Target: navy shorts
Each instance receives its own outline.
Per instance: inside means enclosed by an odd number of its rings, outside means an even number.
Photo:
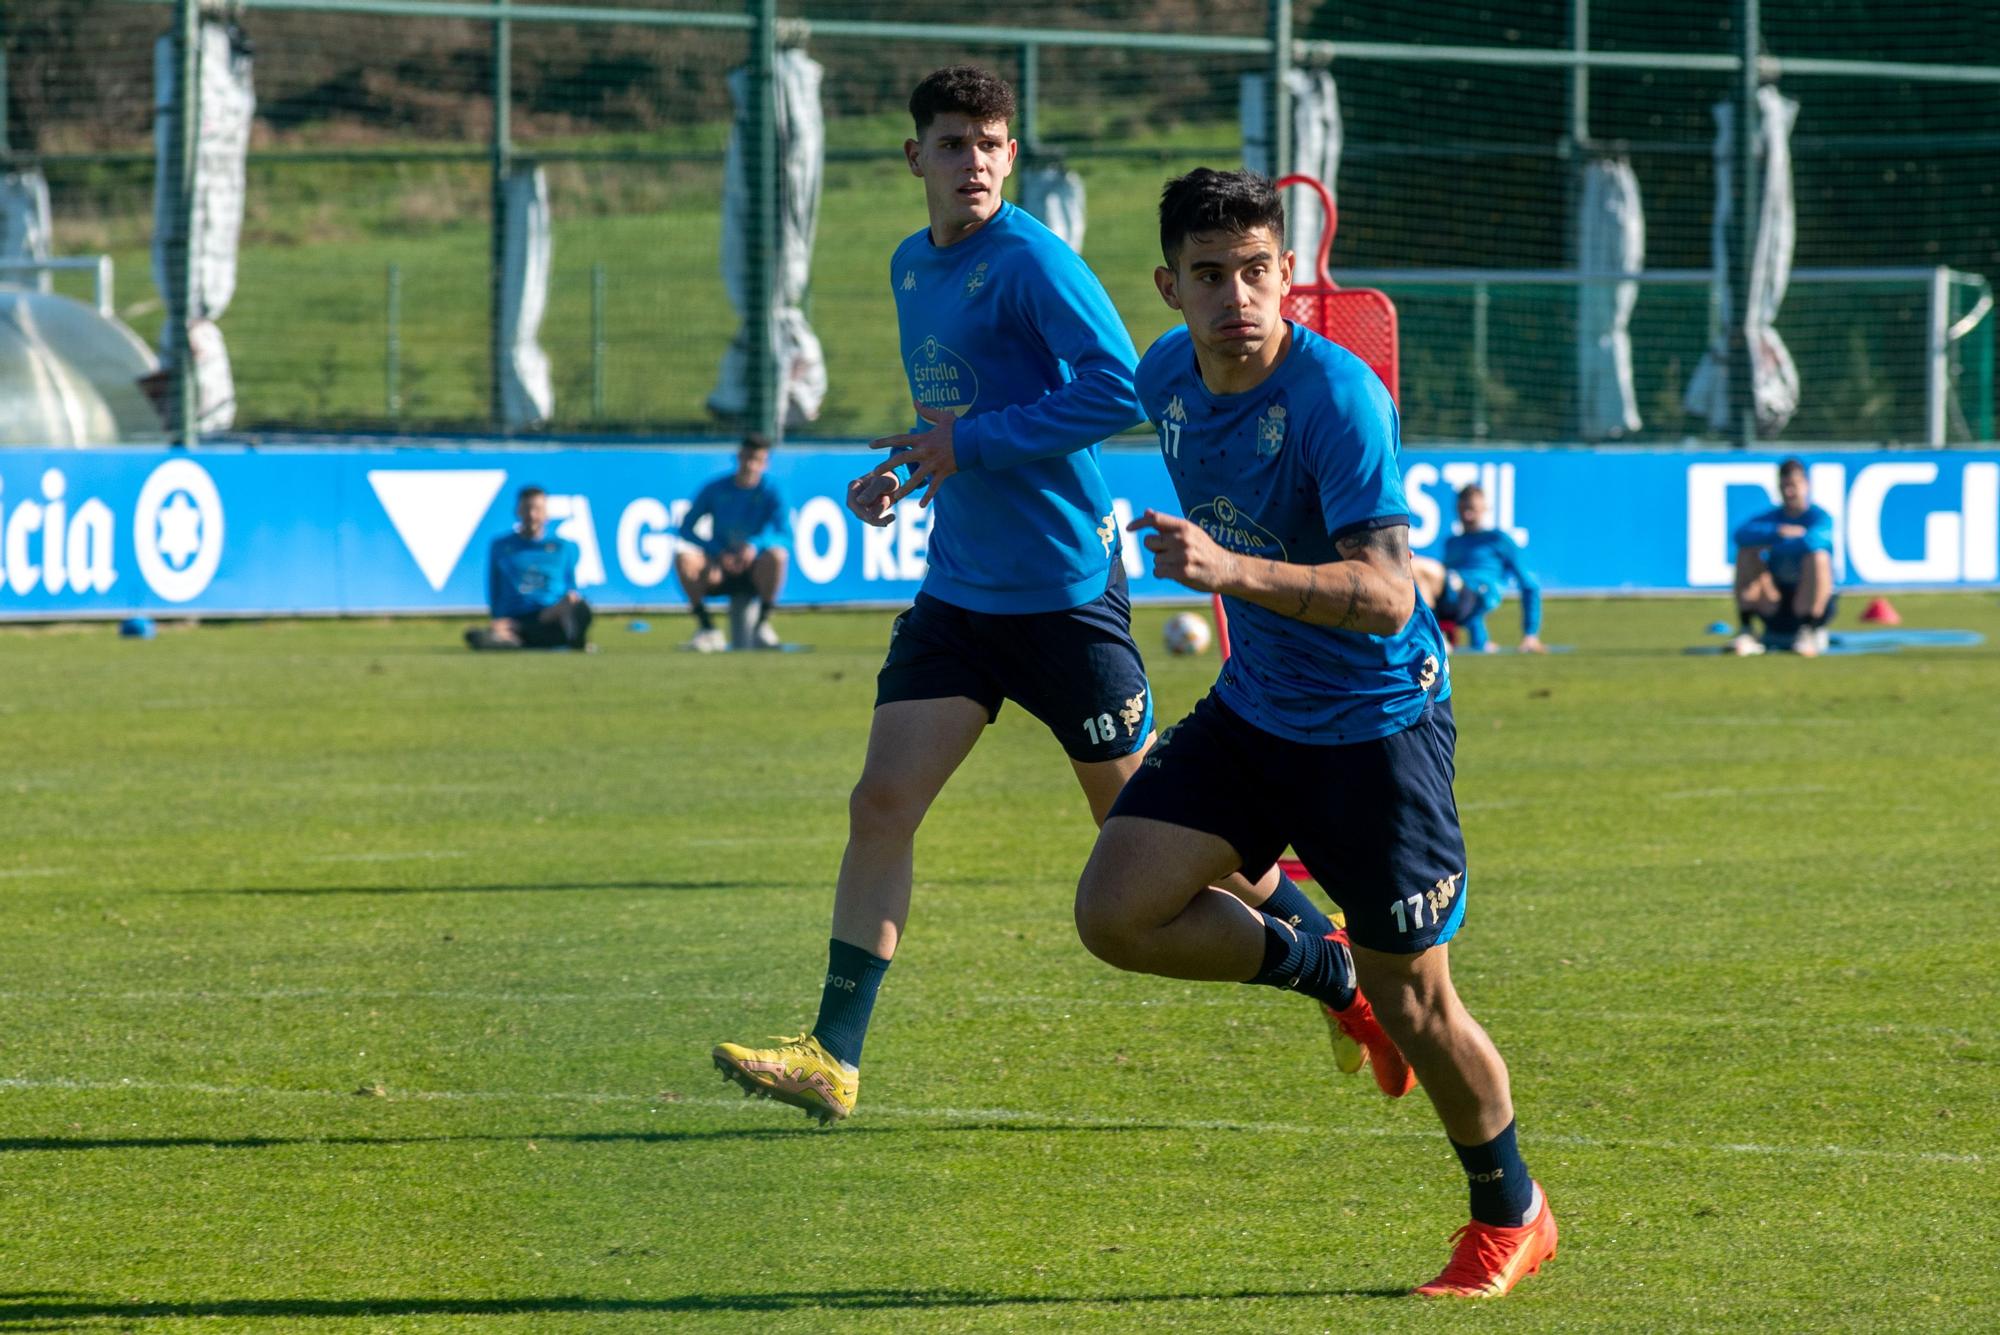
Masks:
[[[1448,577],[1447,586],[1434,613],[1439,620],[1447,620],[1459,625],[1467,625],[1485,614],[1484,596],[1481,590],[1462,581],[1455,576]]]
[[[1004,700],[1013,699],[1052,731],[1072,760],[1088,763],[1119,759],[1141,748],[1152,729],[1152,701],[1142,660],[1130,631],[1130,601],[1122,565],[1115,562],[1109,588],[1099,598],[1074,608],[1045,613],[1007,614],[977,612],[919,593],[914,606],[896,619],[887,658],[878,676],[877,706],[894,702],[959,697],[973,699],[997,719]]]
[[[1342,745],[1312,745],[1279,737],[1250,724],[1211,694],[1187,718],[1165,730],[1118,798],[1110,815],[1149,818],[1212,834],[1227,841],[1241,857],[1243,874],[1255,881],[1289,845],[1346,916],[1348,936],[1357,945],[1389,953],[1412,954],[1450,940],[1463,920],[1466,885],[1465,849],[1452,790],[1456,731],[1450,701],[1427,697],[1423,713],[1410,727],[1384,738]]]
[[[1787,584],[1773,580],[1778,592],[1778,608],[1768,617],[1764,618],[1767,632],[1773,635],[1794,635],[1802,628],[1802,623],[1795,610],[1798,587],[1797,583]],[[1839,602],[1838,593],[1829,596],[1822,618],[1822,624],[1829,624],[1833,621]]]

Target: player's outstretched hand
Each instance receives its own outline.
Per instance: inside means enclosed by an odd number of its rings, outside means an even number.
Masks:
[[[855,479],[848,485],[846,503],[851,512],[869,526],[886,527],[894,521],[893,495],[896,490],[896,479],[872,471]]]
[[[1528,634],[1523,637],[1518,647],[1518,652],[1526,654],[1547,654],[1547,648],[1538,635]]]
[[[1200,526],[1183,518],[1148,509],[1127,526],[1128,531],[1154,530],[1143,539],[1143,546],[1154,554],[1153,573],[1158,577],[1170,579],[1200,592],[1219,592],[1235,576],[1238,558],[1215,543]]]
[[[920,403],[915,405],[918,415],[925,421],[933,424],[929,430],[881,438],[872,442],[871,448],[890,450],[889,456],[872,470],[872,474],[885,476],[906,465],[910,468],[909,477],[891,493],[891,505],[922,487],[920,506],[928,507],[936,496],[939,485],[957,471],[953,436],[957,414],[950,410],[933,408]]]

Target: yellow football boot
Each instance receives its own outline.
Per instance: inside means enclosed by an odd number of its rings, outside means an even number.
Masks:
[[[858,1073],[833,1057],[814,1036],[808,1034],[776,1040],[777,1048],[753,1049],[727,1042],[716,1045],[712,1051],[713,1062],[724,1077],[742,1088],[746,1095],[773,1099],[801,1109],[824,1126],[847,1118],[852,1112],[858,1097]]]

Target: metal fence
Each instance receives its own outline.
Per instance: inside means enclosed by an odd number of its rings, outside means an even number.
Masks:
[[[1005,24],[970,24],[937,0],[592,6],[409,0],[249,0],[212,11],[240,26],[254,52],[256,96],[236,294],[221,322],[236,376],[235,432],[501,432],[507,184],[527,168],[544,174],[553,242],[539,342],[549,359],[553,409],[520,435],[728,434],[747,424],[776,431],[782,371],[770,329],[779,258],[774,62],[798,47],[824,67],[825,169],[806,314],[825,345],[825,404],[791,435],[873,436],[908,420],[885,263],[896,242],[922,225],[922,201],[901,160],[907,90],[930,67],[963,59],[990,65],[1017,82],[1024,164],[1062,162],[1084,185],[1085,250],[1142,347],[1173,318],[1152,293],[1153,201],[1169,173],[1242,161],[1244,78],[1276,78],[1266,135],[1286,161],[1288,68],[1331,71],[1344,127],[1335,277],[1370,276],[1405,308],[1405,434],[1412,439],[1577,440],[1577,200],[1580,170],[1603,157],[1633,163],[1645,197],[1646,255],[1631,332],[1641,427],[1625,440],[1748,439],[1747,375],[1734,378],[1735,418],[1721,430],[1684,410],[1686,384],[1710,339],[1711,234],[1718,162],[1711,108],[1775,84],[1802,106],[1794,143],[1799,274],[1775,325],[1799,362],[1800,406],[1785,439],[1959,442],[1992,438],[1992,319],[1982,283],[2000,269],[2000,19],[1987,4],[1860,5],[1713,0],[1667,13],[1625,0],[1407,6],[1204,0],[1010,5]],[[115,263],[118,313],[185,368],[185,333],[163,314],[191,279],[183,226],[149,287],[156,194],[187,214],[202,113],[176,115],[200,79],[197,0],[17,0],[5,22],[5,165],[47,175],[59,251]],[[734,115],[726,73],[747,70],[745,313],[739,318],[722,279],[725,159]],[[748,402],[725,417],[709,409],[725,353],[747,319]],[[1755,236],[1739,224],[1725,247],[1732,292],[1745,292]],[[1757,215],[1759,172],[1735,172],[1736,218]],[[172,432],[194,439],[185,387],[167,400]],[[155,38],[177,34],[178,80],[156,68]],[[1741,117],[1734,161],[1756,160]],[[87,273],[57,279],[84,297]],[[176,85],[156,120],[155,88]]]

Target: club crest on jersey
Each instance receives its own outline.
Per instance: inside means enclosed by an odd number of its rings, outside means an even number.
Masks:
[[[969,297],[973,295],[985,285],[989,262],[981,261],[968,276],[964,284],[963,295]]]
[[[916,277],[913,269],[906,269],[900,285],[902,291],[914,291],[917,286]]]
[[[1285,561],[1289,559],[1284,543],[1275,535],[1247,515],[1228,497],[1217,497],[1213,501],[1187,510],[1187,518],[1201,527],[1220,545],[1229,550]]]
[[[1259,458],[1275,458],[1282,449],[1286,427],[1286,409],[1283,404],[1273,403],[1256,423],[1256,453]]]
[[[1115,515],[1106,515],[1096,529],[1096,533],[1104,547],[1105,555],[1110,556],[1117,539],[1117,531]]]
[[[978,377],[971,364],[943,344],[933,335],[926,338],[912,350],[908,366],[909,378],[918,402],[928,407],[964,411],[975,402],[979,393]]]

